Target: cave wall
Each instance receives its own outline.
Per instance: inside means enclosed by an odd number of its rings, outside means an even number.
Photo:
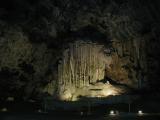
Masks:
[[[136,88],[145,85],[157,92],[159,90],[160,80],[159,74],[160,74],[160,22],[160,0],[84,0],[38,0],[34,1],[28,0],[7,0],[5,1],[0,1],[0,47],[1,45],[0,51],[1,55],[0,60],[0,80],[2,84],[0,84],[0,91],[1,96],[6,97],[10,95],[17,96],[30,96],[34,97],[43,91],[43,88],[53,94],[53,91],[56,91],[57,66],[57,62],[62,56],[63,51],[63,46],[69,46],[65,45],[69,42],[75,42],[75,36],[77,36],[82,40],[87,35],[78,35],[80,34],[79,30],[84,31],[84,27],[91,26],[103,35],[108,37],[104,38],[103,43],[107,43],[109,39],[112,43],[111,47],[114,51],[107,55],[111,56],[114,59],[105,74],[114,81]],[[89,40],[96,39],[94,40],[99,42],[101,37],[97,37],[96,32],[91,32],[87,28]],[[74,35],[75,31],[78,34]],[[71,36],[74,36],[71,40]],[[25,51],[27,51],[28,55]]]
[[[140,39],[136,38],[138,39],[128,40],[127,41],[123,40],[123,41],[114,39],[113,41],[112,39],[112,43],[114,51],[110,55],[112,58],[112,62],[109,68],[106,72],[106,76],[107,76],[112,79],[119,83],[128,85],[129,86],[134,88],[138,88],[145,87],[147,83],[147,75],[146,75],[148,67],[147,66],[147,53],[146,48],[147,48],[145,40],[142,38]]]

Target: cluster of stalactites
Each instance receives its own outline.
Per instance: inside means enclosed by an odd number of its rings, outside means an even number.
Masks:
[[[77,41],[76,43],[70,44],[69,49],[66,49],[63,54],[63,57],[58,66],[58,80],[59,88],[60,86],[63,90],[62,86],[65,89],[66,86],[79,87],[87,86],[92,83],[94,83],[98,80],[104,79],[105,69],[105,57],[106,57],[103,51],[104,46],[103,45],[99,45],[95,43],[79,41]]]

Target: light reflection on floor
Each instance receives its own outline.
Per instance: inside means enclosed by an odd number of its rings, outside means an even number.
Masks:
[[[106,116],[65,116],[61,115],[63,116],[58,116],[50,114],[29,114],[25,113],[27,114],[22,113],[24,114],[12,113],[2,113],[1,111],[0,116],[0,120],[160,120],[160,113],[154,113],[150,114],[148,113],[144,113],[144,114],[140,116],[136,113],[125,113],[117,115],[112,115],[106,114]]]

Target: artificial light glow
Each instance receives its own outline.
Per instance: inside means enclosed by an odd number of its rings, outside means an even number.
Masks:
[[[143,113],[142,110],[139,110],[138,113],[140,115],[144,114]]]
[[[7,112],[8,111],[7,108],[2,108],[1,112],[2,111],[3,112]]]
[[[67,91],[68,92],[66,92],[63,94],[61,94],[60,99],[62,100],[66,100],[67,101],[71,100],[72,96],[72,94],[71,93]]]
[[[107,95],[113,95],[113,91],[109,90],[108,89]]]
[[[111,110],[110,113],[110,115],[115,115],[113,110]]]
[[[99,95],[96,97],[100,98],[103,97]]]
[[[73,95],[71,100],[73,101],[77,101],[80,100],[76,97],[74,96]]]
[[[39,113],[42,113],[42,110],[40,109],[39,108],[37,112]]]
[[[112,90],[108,90],[104,89],[102,92],[103,96],[106,96],[113,95],[117,94],[117,92],[111,89]]]
[[[60,100],[71,101],[77,101],[79,100],[79,96],[85,96],[90,98],[91,97],[96,98],[94,97],[99,98],[104,98],[110,96],[118,95],[122,93],[123,91],[122,89],[114,86],[110,84],[96,83],[93,85],[91,85],[88,87],[85,86],[80,88],[75,88],[73,87],[72,89],[72,86],[69,86],[67,87],[71,89],[69,89],[63,90],[63,89],[59,91],[60,95],[59,93],[59,98]]]

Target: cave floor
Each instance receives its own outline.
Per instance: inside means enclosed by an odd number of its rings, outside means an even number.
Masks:
[[[106,113],[106,116],[80,116],[82,115],[72,116],[74,115],[70,116],[71,115],[66,116],[56,115],[44,113],[22,113],[24,114],[16,113],[7,113],[9,112],[2,113],[1,111],[0,115],[0,119],[3,120],[54,120],[52,119],[61,120],[83,120],[81,119],[86,120],[159,120],[160,118],[160,114],[147,114],[143,115],[131,114],[113,115],[115,116],[107,115]]]

